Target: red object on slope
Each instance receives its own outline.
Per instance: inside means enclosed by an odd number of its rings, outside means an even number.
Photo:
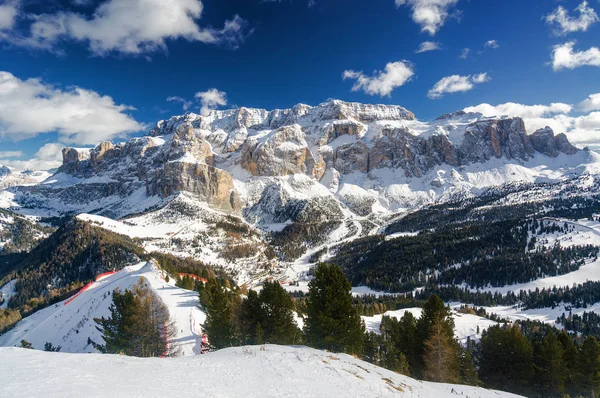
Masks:
[[[71,302],[88,289],[96,282],[105,277],[116,273],[118,271],[111,271],[109,272],[103,273],[97,276],[94,282],[91,282],[87,284],[73,296],[66,300],[64,304],[65,306]]]

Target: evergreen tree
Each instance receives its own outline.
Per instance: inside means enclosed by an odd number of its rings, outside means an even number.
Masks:
[[[62,346],[58,345],[59,346],[53,346],[53,344],[49,342],[46,342],[44,346],[44,351],[53,352],[58,352],[61,350]]]
[[[466,348],[461,348],[460,353],[460,375],[461,383],[475,386],[479,385],[479,379],[474,367],[473,351],[469,347],[470,345],[468,341]]]
[[[561,397],[564,392],[564,385],[566,373],[564,368],[563,355],[564,354],[562,345],[558,340],[554,333],[550,333],[545,336],[543,340],[534,345],[534,360],[536,389],[540,397]]]
[[[479,365],[479,376],[486,386],[496,389],[506,390],[524,395],[531,391],[530,383],[533,376],[533,349],[531,344],[521,332],[520,327],[516,324],[511,327],[492,326],[488,330],[484,331],[480,342],[481,350]]]
[[[33,345],[29,342],[23,339],[20,343],[21,344],[20,347],[22,348],[29,349],[33,349]]]
[[[264,283],[259,295],[260,308],[263,314],[260,324],[264,341],[273,344],[294,344],[300,341],[299,336],[299,330],[294,319],[293,310],[294,305],[290,296],[278,282],[274,281]]]
[[[230,293],[215,278],[210,278],[200,293],[200,299],[206,311],[206,320],[203,327],[209,338],[211,345],[218,349],[233,346],[235,341],[233,322],[233,301]]]
[[[445,336],[444,341],[450,341],[452,344],[452,350],[454,355],[453,364],[458,363],[458,359],[459,347],[458,343],[454,338],[454,323],[450,310],[438,296],[434,294],[429,297],[425,304],[421,316],[416,323],[416,344],[415,353],[417,360],[412,370],[412,374],[417,377],[424,377],[423,371],[426,364],[425,358],[426,346],[426,342],[431,339],[435,333],[443,333]],[[454,377],[454,371],[450,374]]]
[[[122,294],[119,290],[115,290],[112,295],[112,303],[109,309],[111,315],[107,318],[94,319],[98,325],[97,329],[102,333],[105,344],[104,348],[107,353],[123,353],[128,354],[131,343],[137,339],[135,328],[137,314],[140,310],[139,304],[135,299],[133,291],[127,290]]]
[[[352,303],[351,284],[338,266],[330,264],[319,264],[316,269],[314,279],[309,282],[309,294],[307,304],[307,315],[304,330],[308,344],[316,348],[325,349],[336,352],[344,352],[352,354],[361,354],[365,328]]]
[[[581,347],[581,351],[579,367],[579,383],[578,381],[582,396],[596,397],[600,391],[600,343],[593,336],[588,336],[584,341]]]

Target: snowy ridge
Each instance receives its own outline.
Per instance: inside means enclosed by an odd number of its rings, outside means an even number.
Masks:
[[[90,354],[84,357],[60,353],[49,353],[13,348],[0,348],[0,394],[4,397],[36,396],[57,397],[79,397],[83,390],[88,397],[97,397],[109,395],[135,397],[154,394],[166,397],[196,396],[201,397],[342,397],[423,397],[453,398],[457,396],[477,398],[510,398],[519,396],[513,394],[476,387],[427,382],[422,382],[367,363],[345,354],[333,354],[305,347],[290,347],[267,345],[230,348],[205,355],[193,357],[164,359],[153,358],[145,359],[111,355]],[[36,383],[30,383],[32,373],[36,375]]]

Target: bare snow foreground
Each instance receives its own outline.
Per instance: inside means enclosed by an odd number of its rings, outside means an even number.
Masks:
[[[497,398],[518,397],[512,394],[466,386],[421,382],[372,365],[344,354],[334,354],[305,347],[291,347],[268,345],[229,348],[204,355],[165,359],[153,358],[146,359],[114,355],[54,353],[16,348],[0,348],[0,397],[141,397],[246,397],[401,397],[440,398],[444,397]]]

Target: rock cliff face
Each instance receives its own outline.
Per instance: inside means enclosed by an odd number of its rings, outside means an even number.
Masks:
[[[165,200],[178,192],[187,192],[214,209],[241,214],[257,223],[314,222],[343,219],[346,209],[366,217],[376,208],[394,209],[431,201],[447,192],[480,188],[463,170],[472,166],[480,170],[488,162],[523,165],[540,154],[556,157],[562,154],[572,155],[578,152],[563,134],[555,135],[549,127],[528,136],[522,118],[484,118],[479,114],[460,112],[445,115],[429,123],[417,121],[411,112],[399,106],[369,105],[333,100],[314,107],[299,104],[289,109],[268,111],[248,108],[212,112],[206,116],[187,114],[159,122],[149,135],[118,144],[104,142],[91,150],[68,148],[63,151],[63,165],[57,174],[79,178],[76,184],[46,185],[30,189],[28,198],[38,192],[74,204],[94,198],[103,209],[103,201],[110,201],[116,214],[128,214],[127,206],[115,204],[128,200],[130,207],[134,197],[139,201]],[[515,180],[505,171],[494,171],[494,184]]]
[[[555,157],[562,153],[569,154],[573,154],[577,152],[577,149],[571,145],[567,138],[564,134],[559,134],[555,136],[553,131],[549,126],[534,132],[531,136],[531,142],[534,149],[539,152],[551,157]]]

